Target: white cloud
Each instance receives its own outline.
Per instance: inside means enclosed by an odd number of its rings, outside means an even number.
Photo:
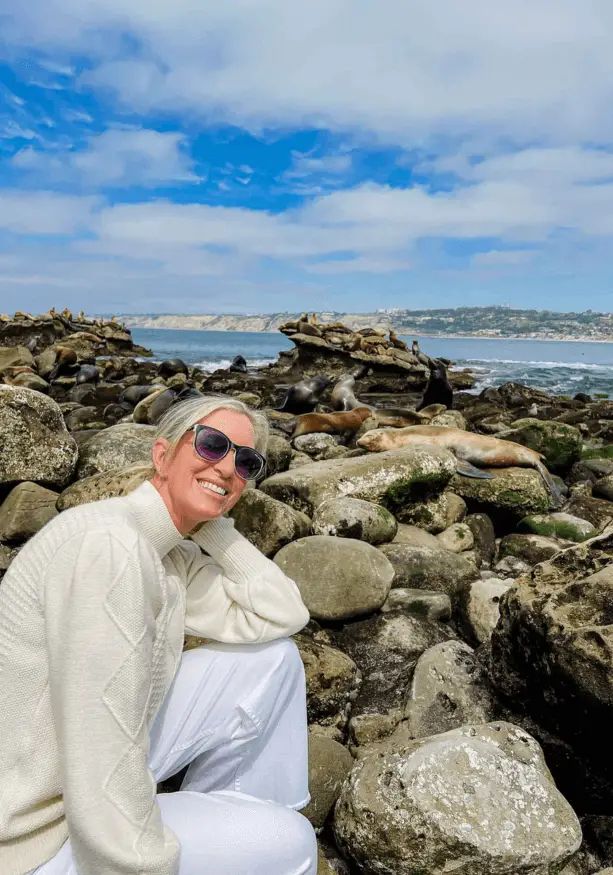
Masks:
[[[140,112],[154,108],[195,112],[205,119],[230,121],[256,130],[266,126],[311,125],[366,131],[403,144],[444,134],[505,136],[525,141],[601,140],[612,133],[613,54],[610,50],[613,10],[610,0],[518,0],[511,4],[496,0],[443,0],[431,5],[412,0],[381,0],[376,4],[362,0],[315,0],[303,5],[276,0],[247,4],[242,0],[197,4],[187,0],[102,0],[78,5],[72,0],[33,0],[16,8],[5,29],[7,40],[59,52],[86,52],[95,61],[90,80],[113,90],[125,105]],[[143,48],[138,58],[128,58],[121,50],[120,36],[129,32]]]
[[[21,235],[73,235],[84,229],[91,222],[93,213],[99,202],[99,198],[62,195],[47,191],[29,192],[14,190],[0,190],[0,228]]]
[[[355,273],[376,274],[385,274],[406,271],[414,266],[410,261],[379,258],[356,257],[352,259],[327,261],[305,266],[306,270],[311,273],[323,275],[338,275]]]
[[[184,139],[182,134],[170,132],[164,133],[146,129],[111,129],[90,138],[85,150],[67,150],[59,152],[43,151],[26,148],[17,153],[12,160],[13,165],[21,170],[37,174],[48,180],[79,182],[93,188],[104,185],[121,186],[131,186],[135,185],[154,186],[164,182],[194,183],[199,179],[191,170],[191,161],[181,149]]]
[[[524,265],[532,261],[539,253],[534,250],[494,250],[484,253],[479,253],[473,256],[471,260],[473,265],[477,267],[493,267],[519,265]]]

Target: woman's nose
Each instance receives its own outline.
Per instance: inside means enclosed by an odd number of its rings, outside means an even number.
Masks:
[[[234,450],[230,449],[226,456],[214,465],[215,469],[224,477],[230,479],[234,474]]]

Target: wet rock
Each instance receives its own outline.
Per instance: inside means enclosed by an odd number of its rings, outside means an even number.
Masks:
[[[389,561],[395,572],[392,586],[441,592],[451,596],[459,586],[477,576],[474,566],[463,557],[446,550],[439,545],[435,548],[427,546],[414,546],[407,544],[393,543],[384,545],[378,548]]]
[[[531,515],[521,520],[517,527],[518,532],[528,532],[545,537],[554,537],[573,542],[580,542],[595,536],[597,532],[596,528],[588,521],[568,513],[558,513]]]
[[[496,537],[494,527],[492,521],[486,514],[480,513],[469,514],[465,518],[465,522],[472,531],[474,540],[474,548],[478,561],[479,567],[486,567],[492,564],[496,550]]]
[[[313,516],[313,534],[351,538],[375,545],[392,541],[397,533],[398,525],[394,517],[388,510],[374,503],[352,498],[328,499],[319,505]]]
[[[444,624],[410,616],[401,611],[376,615],[347,625],[334,635],[335,644],[355,661],[362,674],[362,684],[352,710],[352,717],[363,714],[385,714],[396,712],[398,721],[401,717],[416,662],[424,651],[435,644],[456,637],[450,628]],[[388,727],[393,728],[394,720]]]
[[[509,440],[530,448],[544,456],[546,465],[552,471],[559,472],[568,470],[581,456],[582,440],[580,432],[574,426],[552,421],[544,421],[532,418],[514,421],[510,430],[497,436],[503,439]]]
[[[377,610],[384,602],[389,592],[394,574],[393,566],[378,549],[368,544],[352,539],[316,535],[300,539],[282,548],[274,558],[275,563],[298,585],[304,602],[309,612],[315,619],[336,620],[359,616]]]
[[[532,534],[511,534],[502,539],[499,548],[499,554],[501,558],[512,556],[520,559],[531,566],[550,558],[566,546],[570,546],[571,542],[566,541],[562,543],[554,539]]]
[[[430,620],[445,622],[449,621],[451,617],[451,601],[449,596],[440,592],[406,588],[392,588],[385,602],[381,608],[382,614],[400,609],[409,615]]]
[[[474,650],[462,641],[445,641],[426,650],[419,659],[415,667],[409,700],[405,708],[406,726],[403,730],[414,738],[421,738],[458,728],[467,724],[486,723],[495,718],[495,704],[488,686],[485,674],[475,656]]]
[[[143,482],[153,476],[154,470],[152,464],[137,464],[121,470],[116,470],[91,476],[77,481],[62,492],[58,498],[56,506],[59,512],[89,502],[125,495],[132,491]]]
[[[319,731],[338,741],[343,739],[351,704],[356,697],[361,683],[361,675],[355,662],[347,655],[334,647],[315,641],[304,632],[293,636],[305,668],[307,692],[307,711],[309,724],[316,725]]]
[[[341,497],[352,497],[375,502],[386,507],[396,516],[399,508],[405,507],[425,494],[435,493],[443,489],[455,470],[455,459],[450,453],[439,449],[404,448],[398,450],[330,461],[322,461],[269,477],[261,483],[260,488],[268,494],[310,515],[326,499]]]
[[[500,616],[500,600],[513,584],[512,581],[492,577],[487,579],[479,579],[471,581],[457,591],[454,602],[454,612],[459,628],[468,641],[476,646],[488,642]]]
[[[531,469],[511,467],[504,469],[487,469],[494,477],[490,480],[480,480],[463,477],[459,475],[454,476],[451,482],[452,489],[464,498],[470,511],[486,513],[495,523],[496,519],[501,527],[512,527],[528,514],[548,512],[550,501],[550,496],[539,473]]]
[[[67,429],[58,405],[50,398],[34,390],[0,385],[0,434],[2,442],[2,451],[0,455],[0,485],[28,481],[51,487],[62,487],[71,481],[77,462],[77,445]]]
[[[40,486],[35,483],[23,482],[14,487],[0,506],[0,541],[21,542],[26,540],[35,534],[51,519],[57,515],[56,504],[58,494]]]
[[[86,443],[81,450],[77,471],[78,478],[83,479],[94,475],[118,470],[140,463],[151,463],[151,454],[157,431],[154,426],[132,423],[121,423],[106,429]]]
[[[473,549],[474,543],[474,537],[470,528],[466,524],[460,523],[456,523],[445,530],[436,536],[442,547],[454,553],[461,553],[464,551]]]
[[[320,829],[337,800],[341,786],[353,766],[353,759],[350,753],[343,745],[332,739],[310,732],[308,744],[309,775],[308,782],[311,802],[300,812],[310,821],[314,828]]]
[[[235,521],[235,528],[268,557],[274,556],[281,548],[295,540],[311,535],[311,521],[306,515],[291,508],[256,489],[246,490],[229,514]]]
[[[469,726],[411,742],[399,750],[381,748],[381,755],[366,756],[355,765],[343,788],[335,810],[334,829],[339,846],[364,873],[426,873],[432,875],[514,875],[518,872],[553,875],[580,846],[582,837],[578,818],[553,783],[538,743],[521,729],[505,723],[492,723],[479,726]]]

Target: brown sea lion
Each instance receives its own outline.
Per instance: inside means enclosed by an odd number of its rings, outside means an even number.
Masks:
[[[311,315],[310,324],[314,326],[318,325],[317,324],[316,313],[312,313]]]
[[[300,321],[298,324],[298,331],[299,333],[311,336],[319,337],[323,336],[321,330],[317,327],[305,321]]]
[[[292,434],[292,438],[311,433],[344,434],[352,434],[357,431],[365,420],[374,414],[369,407],[359,407],[351,410],[332,413],[310,413],[302,415],[298,418]]]
[[[418,341],[415,339],[412,343],[412,354],[417,358],[419,362],[427,367],[431,366],[430,365],[430,357],[428,356],[420,350]]]
[[[78,360],[77,352],[73,348],[61,346],[56,348],[56,358],[54,367],[46,379],[51,382],[59,376],[72,373],[78,370],[77,364]]]
[[[373,452],[380,452],[413,445],[417,446],[432,445],[446,449],[453,453],[459,461],[458,474],[481,479],[490,479],[492,475],[479,471],[479,467],[526,467],[536,469],[543,479],[551,495],[554,506],[560,506],[563,501],[562,495],[544,464],[542,455],[519,444],[490,436],[471,433],[459,429],[440,426],[417,425],[401,429],[375,429],[367,432],[357,442],[359,446]]]
[[[403,350],[408,352],[409,351],[407,343],[399,339],[393,329],[389,329],[389,339],[391,343],[395,348]]]

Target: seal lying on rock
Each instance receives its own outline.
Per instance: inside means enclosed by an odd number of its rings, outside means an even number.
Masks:
[[[356,432],[365,420],[373,415],[373,411],[367,407],[359,407],[352,410],[332,413],[310,413],[302,415],[298,418],[292,434],[292,438],[311,433],[343,434]]]
[[[289,389],[281,405],[277,408],[272,408],[279,412],[283,412],[300,414],[313,412],[319,401],[319,397],[323,391],[329,384],[330,380],[327,376],[322,375],[313,377],[307,380],[302,380],[294,386]]]
[[[422,447],[429,444],[449,450],[455,455],[459,462],[457,472],[462,475],[482,479],[490,479],[492,475],[479,470],[479,466],[490,467],[528,467],[537,470],[543,479],[552,497],[553,506],[558,507],[563,503],[562,495],[544,464],[542,455],[522,445],[490,436],[471,433],[458,429],[439,426],[429,426],[419,425],[400,429],[375,429],[367,432],[357,441],[357,445],[372,452],[381,452],[411,445]]]
[[[453,390],[451,385],[448,380],[445,365],[439,360],[435,359],[431,359],[429,363],[430,371],[428,382],[421,401],[415,410],[419,411],[432,404],[443,404],[446,408],[451,409],[453,405]]]

